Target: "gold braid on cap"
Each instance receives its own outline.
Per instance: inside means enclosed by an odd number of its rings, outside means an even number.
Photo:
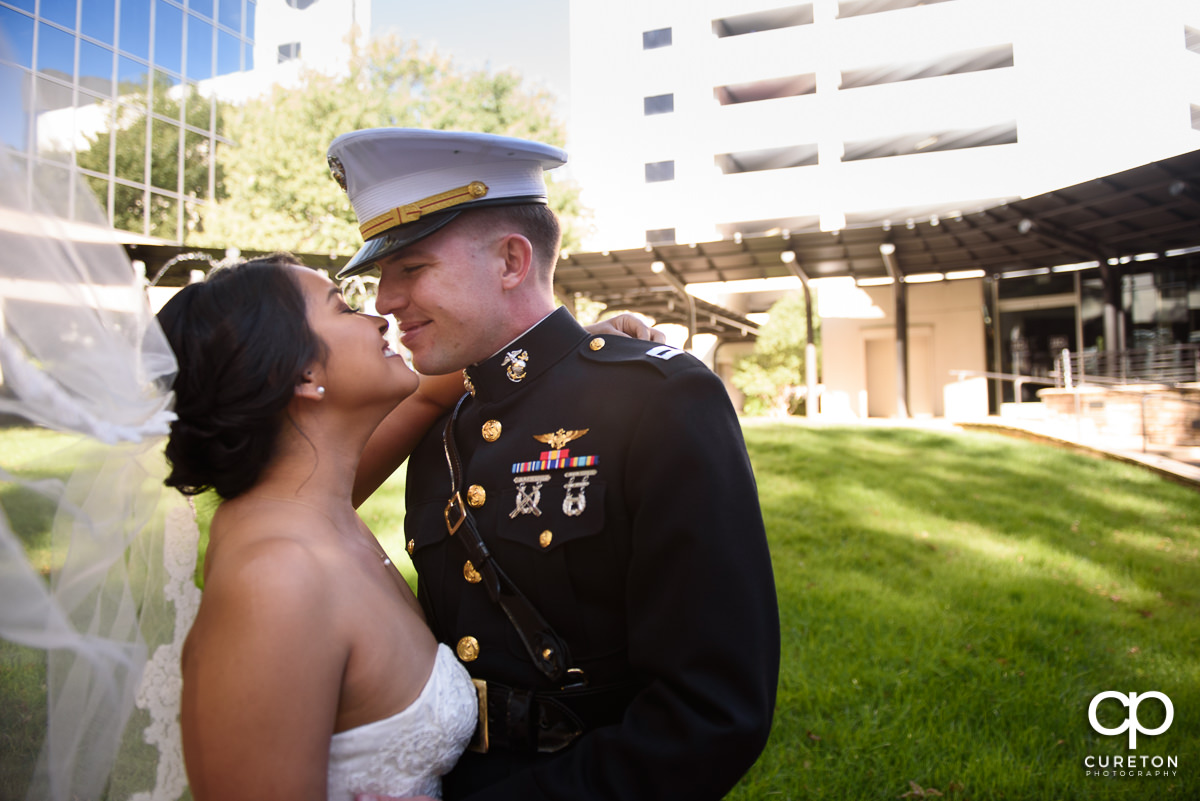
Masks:
[[[360,231],[364,241],[394,227],[419,220],[424,215],[443,210],[485,196],[489,190],[485,183],[474,181],[468,185],[446,191],[400,207],[394,208],[375,217],[360,225]]]

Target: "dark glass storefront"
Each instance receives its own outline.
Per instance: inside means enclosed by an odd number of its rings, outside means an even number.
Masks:
[[[1010,375],[1049,377],[1063,348],[1075,353],[1094,354],[1109,350],[1138,351],[1200,344],[1200,252],[1159,259],[1124,263],[1119,272],[1121,305],[1115,320],[1117,346],[1110,349],[1105,341],[1104,288],[1099,267],[989,278],[986,282],[988,371]],[[1036,391],[1047,384],[1009,381],[991,381],[989,404],[995,413],[1000,403],[1037,401]]]

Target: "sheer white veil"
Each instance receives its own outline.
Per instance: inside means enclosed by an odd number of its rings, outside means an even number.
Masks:
[[[147,304],[144,282],[113,237],[84,181],[40,185],[35,171],[0,147],[0,639],[0,648],[45,654],[46,726],[36,726],[42,744],[30,743],[28,765],[17,764],[19,753],[4,756],[6,774],[19,774],[27,799],[176,799],[186,792],[178,729],[179,651],[200,599],[193,580],[197,549],[194,517],[181,495],[162,486],[166,468],[162,450],[172,413],[174,357]],[[30,424],[74,435],[49,465],[19,463],[4,454],[6,430]],[[30,497],[43,506],[51,546],[35,563],[27,546],[30,532],[13,529],[29,519]]]

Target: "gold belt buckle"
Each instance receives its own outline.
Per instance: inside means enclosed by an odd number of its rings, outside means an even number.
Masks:
[[[448,501],[444,511],[444,515],[450,536],[453,536],[466,520],[467,513],[463,504],[460,492],[456,492]],[[451,510],[457,510],[460,516],[457,522],[451,522]]]
[[[477,753],[487,753],[489,748],[488,731],[487,682],[481,679],[472,679],[478,700],[478,711],[477,724],[467,749]]]

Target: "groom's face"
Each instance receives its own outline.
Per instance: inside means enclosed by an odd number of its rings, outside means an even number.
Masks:
[[[465,214],[437,232],[386,257],[379,262],[380,278],[376,307],[379,312],[393,317],[401,333],[401,343],[412,353],[414,365],[419,372],[434,375],[449,373],[488,358],[508,341],[496,342],[498,332],[503,330],[503,307],[504,291],[500,283],[505,262],[495,253],[495,235],[484,226],[471,225]]]

